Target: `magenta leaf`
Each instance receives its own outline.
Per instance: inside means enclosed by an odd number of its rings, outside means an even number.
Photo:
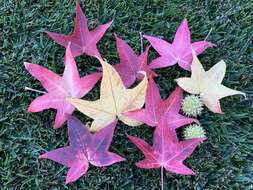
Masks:
[[[90,163],[95,166],[102,167],[111,165],[117,162],[124,161],[125,159],[118,155],[109,151],[109,147],[111,143],[114,131],[116,124],[116,122],[111,123],[111,124],[94,134],[90,133],[88,128],[81,123],[77,118],[70,116],[68,120],[68,133],[70,144],[70,146],[65,147],[54,150],[41,155],[39,158],[50,159],[61,164],[66,166],[70,168],[67,174],[66,180],[66,184],[67,184],[76,180],[86,173],[88,169]]]
[[[190,156],[196,147],[206,139],[202,138],[198,138],[182,141],[178,141],[178,139],[175,130],[171,130],[171,129],[168,125],[165,117],[162,117],[158,125],[155,130],[153,140],[153,145],[151,146],[141,139],[128,135],[128,137],[144,154],[145,158],[137,163],[136,162],[137,167],[149,169],[147,168],[157,168],[164,167],[167,171],[179,174],[188,175],[196,175],[193,171],[183,164],[183,162],[186,158]]]
[[[64,72],[62,77],[55,73],[41,66],[34,64],[29,63],[25,63],[25,67],[28,72],[34,77],[40,81],[42,85],[47,91],[47,93],[35,99],[30,105],[27,112],[37,112],[42,111],[46,109],[52,108],[57,110],[56,118],[55,119],[54,128],[59,128],[67,120],[68,116],[72,114],[75,108],[69,103],[65,100],[67,97],[71,97],[80,98],[87,94],[94,86],[101,76],[101,73],[90,74],[80,78],[76,64],[71,52],[69,44],[66,50],[65,61],[65,67]]]
[[[71,47],[70,47],[74,57],[76,57],[85,53],[86,54],[90,56],[98,57],[102,57],[101,56],[96,46],[96,45],[100,40],[103,36],[107,29],[111,26],[112,22],[112,21],[105,24],[99,26],[91,31],[89,31],[86,17],[82,11],[80,6],[77,0],[76,3],[76,15],[74,31],[72,35],[70,36],[55,33],[51,32],[46,32],[55,42],[65,47],[65,49],[70,41],[71,43]]]
[[[175,35],[175,37],[171,45],[170,43],[169,43],[159,38],[145,35],[144,36],[151,44],[154,49],[161,55],[150,63],[150,68],[154,69],[155,68],[161,68],[171,66],[177,63],[178,63],[180,67],[186,70],[190,70],[190,68],[192,60],[192,49],[194,49],[197,55],[202,53],[205,49],[210,47],[214,47],[215,45],[211,43],[204,40],[205,41],[200,41],[192,43],[191,42],[191,36],[186,19],[185,18],[179,27]]]
[[[167,120],[167,124],[173,129],[175,129],[193,122],[199,122],[195,119],[186,117],[180,114],[179,113],[180,108],[183,97],[183,92],[181,88],[177,87],[172,93],[166,100],[162,100],[160,96],[159,90],[154,80],[149,78],[149,82],[146,94],[145,103],[145,108],[129,112],[124,113],[124,115],[131,118],[144,123],[152,127],[157,126],[160,119],[163,115],[166,116]]]
[[[148,77],[152,77],[156,76],[156,73],[155,73],[151,70],[147,64],[147,60],[149,48],[148,46],[145,51],[140,55],[136,55],[132,48],[123,40],[120,38],[115,34],[117,50],[120,59],[120,63],[115,65],[114,67],[117,71],[121,77],[124,84],[127,88],[131,86],[136,80],[137,79],[142,79],[143,75],[140,74],[139,71],[144,71],[146,72]]]

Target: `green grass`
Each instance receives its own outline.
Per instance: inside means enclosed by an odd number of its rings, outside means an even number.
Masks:
[[[203,39],[213,27],[209,40],[217,44],[217,48],[208,50],[199,57],[206,70],[223,58],[227,64],[227,71],[224,84],[232,88],[246,92],[249,99],[244,99],[238,96],[228,97],[222,100],[224,115],[213,114],[206,109],[200,120],[207,131],[208,141],[201,145],[185,163],[199,174],[195,177],[183,176],[166,173],[165,180],[166,189],[253,189],[253,109],[252,105],[253,91],[253,57],[252,30],[253,18],[252,1],[235,0],[193,1],[173,0],[169,1],[159,0],[103,0],[86,1],[82,0],[82,7],[90,21],[90,27],[114,19],[113,25],[99,44],[101,51],[105,58],[111,62],[117,62],[113,32],[117,33],[131,45],[136,51],[140,52],[139,32],[163,37],[168,40],[172,40],[176,29],[184,18],[188,19],[192,34],[193,41]],[[46,151],[62,146],[67,145],[66,124],[58,130],[53,130],[52,126],[55,114],[53,110],[37,113],[25,113],[30,101],[41,94],[24,91],[24,87],[28,86],[39,90],[43,90],[40,84],[25,71],[23,62],[28,61],[45,66],[58,73],[62,73],[64,49],[48,38],[43,32],[47,30],[68,34],[72,33],[75,13],[75,2],[68,0],[57,1],[43,0],[1,0],[0,8],[0,101],[0,189],[46,189],[50,190],[71,189],[160,189],[160,170],[147,170],[139,169],[133,164],[144,156],[125,137],[125,133],[141,137],[151,142],[152,130],[145,127],[131,128],[119,123],[112,146],[112,150],[127,158],[127,162],[116,164],[107,168],[96,168],[91,166],[87,174],[74,183],[67,186],[63,183],[68,169],[50,160],[42,161],[38,160],[38,156]],[[174,78],[187,74],[175,66],[170,68],[159,70],[157,81],[160,85],[162,96],[166,97],[176,86]],[[82,75],[95,70],[93,66],[98,66],[98,62],[92,58],[81,56],[77,60]],[[98,88],[90,94],[89,98],[95,99],[98,95]],[[90,120],[79,113],[74,113],[85,121]],[[150,60],[156,55],[152,49]]]

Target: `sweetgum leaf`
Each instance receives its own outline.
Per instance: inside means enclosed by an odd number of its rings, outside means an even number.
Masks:
[[[125,159],[118,155],[113,153],[108,150],[112,140],[114,131],[116,125],[116,121],[110,124],[98,132],[94,134],[90,133],[88,128],[81,123],[78,119],[74,117],[70,117],[68,120],[68,133],[70,145],[66,147],[59,148],[41,155],[40,158],[52,160],[68,167],[69,168],[66,179],[66,184],[67,184],[76,180],[86,173],[89,167],[89,163],[95,166],[100,167],[109,166],[117,162],[124,161]]]
[[[195,50],[197,54],[201,54],[205,49],[210,47],[214,47],[215,45],[211,43],[206,41],[202,41],[191,43],[191,36],[186,19],[185,18],[179,27],[175,35],[175,37],[171,45],[170,43],[169,43],[164,40],[161,39],[156,37],[144,35],[144,39],[145,38],[150,42],[152,46],[160,55],[161,56],[157,58],[151,62],[150,67],[151,68],[161,68],[170,66],[174,65],[178,63],[180,67],[186,70],[190,70],[190,68],[192,60],[192,49],[194,49]]]
[[[77,0],[76,3],[76,14],[75,25],[73,34],[69,36],[61,34],[59,34],[51,32],[46,32],[48,35],[50,37],[57,43],[65,47],[66,48],[68,43],[71,42],[71,44],[70,48],[72,52],[74,57],[76,57],[85,53],[86,54],[90,56],[98,57],[102,57],[101,56],[96,46],[96,45],[100,40],[103,36],[107,29],[111,26],[112,22],[112,21],[105,24],[99,26],[91,31],[89,31],[87,21],[87,19],[82,11],[80,6]]]
[[[25,63],[25,67],[28,72],[34,77],[40,81],[42,85],[47,91],[44,95],[37,98],[31,103],[28,109],[28,112],[37,112],[42,111],[46,109],[52,108],[57,110],[56,118],[55,119],[54,128],[59,128],[67,120],[68,116],[72,114],[75,108],[71,104],[66,101],[66,97],[71,97],[80,98],[87,94],[94,86],[101,76],[101,73],[97,73],[84,76],[85,77],[80,77],[78,71],[75,61],[70,49],[71,44],[69,43],[66,50],[65,59],[65,67],[64,72],[62,77],[55,73],[41,66],[34,64],[29,63]]]

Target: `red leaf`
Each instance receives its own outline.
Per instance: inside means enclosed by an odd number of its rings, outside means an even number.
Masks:
[[[91,31],[89,31],[86,17],[85,17],[77,0],[76,3],[76,15],[74,31],[72,35],[70,36],[55,33],[51,32],[46,32],[49,36],[59,44],[65,47],[65,49],[70,41],[71,43],[71,50],[73,54],[74,58],[85,53],[86,54],[90,56],[98,57],[102,57],[101,56],[96,46],[96,45],[100,40],[103,36],[107,29],[111,26],[112,22],[112,21],[105,24],[99,26]]]
[[[128,135],[128,137],[144,154],[145,158],[137,163],[136,162],[137,167],[149,169],[147,168],[157,168],[164,167],[168,171],[179,174],[190,175],[196,175],[193,171],[183,164],[184,160],[191,155],[194,150],[199,144],[205,140],[204,138],[198,138],[182,141],[178,141],[175,130],[171,130],[171,129],[168,125],[165,117],[162,117],[158,125],[155,130],[153,139],[153,143],[152,147],[141,139]]]
[[[141,55],[137,56],[133,50],[125,41],[120,38],[115,34],[117,49],[118,54],[120,59],[120,63],[115,65],[114,67],[117,71],[121,77],[124,84],[127,88],[131,86],[135,81],[137,79],[142,79],[144,75],[139,74],[139,71],[144,71],[146,72],[148,77],[152,77],[157,75],[151,70],[147,64],[147,60],[149,48],[150,46],[146,48],[146,49]]]
[[[183,92],[181,88],[176,88],[168,98],[164,101],[160,98],[159,90],[154,80],[150,78],[149,81],[148,88],[146,93],[145,104],[145,109],[141,109],[129,112],[124,113],[124,115],[141,122],[145,123],[150,126],[152,127],[157,126],[158,122],[163,115],[165,115],[167,119],[167,124],[173,129],[175,129],[193,122],[199,122],[195,119],[186,117],[178,113],[180,109],[181,104],[183,97]]]
[[[152,61],[151,65],[150,63],[150,68],[161,68],[171,66],[177,63],[178,63],[180,67],[186,70],[190,70],[191,63],[192,61],[192,49],[194,49],[197,55],[200,54],[207,48],[217,46],[207,41],[200,41],[192,43],[191,42],[191,36],[186,19],[185,18],[179,27],[175,35],[175,37],[171,45],[170,43],[169,43],[159,38],[151,36],[148,36],[144,35],[144,39],[145,38],[150,42],[152,46],[160,55],[161,56]]]
[[[86,173],[89,167],[89,163],[95,166],[100,167],[108,166],[118,162],[126,160],[118,155],[109,151],[109,147],[111,143],[116,123],[114,122],[106,127],[100,130],[96,134],[91,134],[86,126],[83,125],[78,119],[74,117],[70,117],[68,121],[68,133],[70,144],[70,146],[65,147],[54,150],[46,153],[40,156],[40,158],[50,159],[61,164],[66,166],[70,168],[67,174],[66,180],[66,184],[67,184],[76,180]]]
[[[66,49],[65,62],[65,67],[64,72],[62,77],[55,73],[41,66],[34,64],[29,63],[25,63],[25,67],[29,73],[40,81],[43,87],[47,90],[46,94],[35,99],[30,105],[27,112],[38,112],[47,109],[52,108],[57,110],[56,119],[55,118],[54,128],[59,128],[66,121],[68,116],[72,114],[75,108],[69,103],[65,100],[67,97],[71,97],[80,98],[87,94],[94,86],[99,79],[100,79],[101,75],[100,73],[91,74],[80,78],[77,68],[76,63],[72,55],[70,48],[70,43]]]

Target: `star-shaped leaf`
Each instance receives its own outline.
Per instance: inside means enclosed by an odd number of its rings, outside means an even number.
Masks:
[[[70,48],[70,43],[66,49],[65,62],[65,67],[64,72],[62,77],[55,73],[41,66],[34,64],[29,63],[25,63],[25,67],[30,74],[41,82],[42,86],[47,90],[47,93],[35,99],[30,105],[27,112],[38,112],[47,109],[52,108],[57,110],[56,118],[55,119],[54,128],[59,128],[66,121],[68,116],[72,114],[75,108],[71,104],[66,101],[66,97],[71,97],[80,98],[87,94],[94,86],[101,76],[101,73],[91,74],[80,78],[77,68],[76,63],[72,55]]]
[[[209,42],[205,41],[200,41],[192,43],[191,42],[191,36],[186,19],[185,18],[179,27],[175,35],[175,37],[171,45],[170,43],[169,43],[159,38],[150,36],[144,36],[151,44],[154,49],[160,54],[160,57],[159,57],[151,62],[150,67],[151,68],[161,68],[171,66],[177,63],[179,64],[179,66],[186,70],[190,70],[190,68],[192,60],[192,47],[196,52],[197,54],[201,54],[205,49],[210,47],[214,47],[215,45]]]
[[[86,115],[94,119],[94,120],[91,126],[91,131],[96,131],[106,126],[113,121],[118,117],[121,120],[128,125],[133,126],[140,125],[140,123],[135,120],[129,118],[122,115],[122,113],[133,110],[141,108],[144,104],[145,96],[146,91],[148,82],[146,74],[143,80],[134,88],[130,89],[126,89],[119,75],[115,69],[111,65],[107,63],[100,59],[102,66],[103,72],[103,76],[100,89],[100,99],[94,101],[90,101],[72,98],[66,99],[72,104],[80,111]]]
[[[193,171],[183,164],[184,160],[191,155],[194,150],[199,144],[205,140],[204,138],[198,138],[182,141],[178,141],[175,130],[171,130],[170,126],[168,126],[166,117],[162,117],[158,125],[155,130],[153,138],[153,145],[151,146],[141,139],[128,135],[128,137],[144,154],[145,158],[137,163],[136,162],[137,167],[149,169],[147,168],[157,168],[164,167],[167,171],[179,174],[188,175],[196,175]]]
[[[76,3],[76,15],[74,31],[72,35],[70,36],[55,33],[51,32],[46,32],[55,42],[65,47],[65,49],[70,41],[71,43],[71,50],[73,54],[74,58],[85,53],[86,54],[90,56],[99,57],[101,57],[96,45],[100,40],[103,36],[106,31],[110,26],[112,23],[112,21],[106,24],[101,25],[91,31],[89,31],[86,17],[83,13],[81,8],[77,0]]]
[[[111,143],[116,123],[116,121],[101,130],[95,134],[91,134],[86,126],[83,125],[79,120],[74,117],[70,117],[68,121],[68,133],[70,144],[69,146],[60,148],[46,153],[40,156],[39,158],[50,159],[61,164],[66,166],[70,168],[68,171],[66,179],[66,184],[67,184],[76,180],[86,173],[89,167],[89,163],[95,166],[100,167],[108,166],[118,162],[126,160],[118,155],[109,151],[109,147]]]
[[[183,115],[179,114],[180,109],[182,100],[183,98],[183,92],[181,88],[177,87],[166,100],[162,100],[160,96],[159,90],[154,80],[150,78],[148,85],[145,101],[145,109],[141,109],[125,113],[124,114],[124,115],[134,119],[141,122],[145,123],[150,126],[157,126],[159,121],[162,116],[166,116],[167,122],[168,125],[173,129],[189,124],[193,122],[198,122],[197,120],[183,116]]]
[[[120,59],[120,63],[115,65],[114,67],[117,71],[121,77],[124,84],[127,88],[131,86],[136,80],[137,79],[142,79],[143,77],[144,76],[139,73],[139,71],[144,71],[146,72],[148,77],[152,77],[157,75],[149,68],[149,65],[147,65],[147,60],[149,48],[148,46],[145,51],[140,55],[136,55],[132,48],[123,40],[120,38],[115,34],[117,49],[118,54]]]
[[[202,65],[199,61],[196,55],[193,52],[193,61],[191,67],[192,72],[191,74],[191,78],[185,77],[177,79],[176,80],[176,81],[180,87],[184,89],[186,91],[192,94],[199,94],[204,104],[212,111],[216,113],[222,113],[219,100],[224,97],[233,95],[240,94],[245,96],[245,93],[228,88],[221,84],[222,81],[225,75],[226,69],[226,65],[224,61],[220,61],[209,70],[207,71],[204,70]]]

